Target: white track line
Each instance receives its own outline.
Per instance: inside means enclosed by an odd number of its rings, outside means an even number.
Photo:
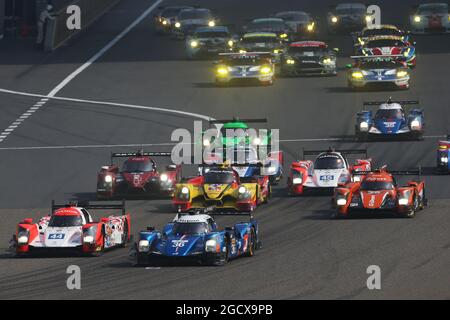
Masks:
[[[156,8],[165,0],[158,0],[146,10],[135,20],[125,29],[113,39],[105,46],[85,63],[73,72],[62,81],[53,89],[50,92],[50,93],[37,103],[33,107],[42,107],[50,100],[48,99],[53,97],[67,85],[76,77],[100,58],[115,45],[133,29],[140,23]],[[18,118],[20,119],[27,119],[31,115],[29,108],[23,115]],[[2,142],[7,138],[0,134],[0,142]],[[10,127],[4,130],[12,129],[16,129]],[[36,111],[39,109],[34,109],[32,110]]]
[[[179,143],[171,142],[167,142],[163,143],[151,143],[139,144],[135,143],[131,144],[113,144],[91,145],[78,145],[56,146],[49,146],[27,147],[0,147],[0,151],[13,151],[28,150],[26,151],[35,150],[53,150],[76,149],[116,148],[137,147],[162,146],[173,146]],[[303,142],[337,142],[335,141],[344,142],[355,142],[351,139],[323,138],[312,139],[305,138],[307,139],[294,139],[280,140],[280,143]],[[429,139],[433,139],[447,137],[444,135],[437,135],[435,136],[425,136],[422,138]],[[192,143],[189,144],[192,145]]]

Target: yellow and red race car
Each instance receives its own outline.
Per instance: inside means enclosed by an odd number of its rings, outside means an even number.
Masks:
[[[424,208],[427,204],[427,200],[425,196],[425,187],[424,182],[420,178],[420,170],[396,171],[387,171],[385,167],[376,170],[367,172],[358,172],[360,178],[348,183],[342,185],[335,189],[334,199],[336,210],[333,217],[347,217],[350,213],[357,212],[375,215],[378,213],[389,212],[405,217],[413,217],[417,211]],[[405,186],[398,186],[395,177],[401,175],[419,175],[418,181],[408,181]]]
[[[267,203],[271,195],[271,188],[268,176],[254,176],[246,178],[240,178],[238,172],[231,168],[229,164],[213,165],[203,170],[204,174],[200,176],[188,179],[183,183],[176,183],[173,202],[178,212],[187,212],[203,208],[214,207],[218,210],[226,210],[242,212],[251,212],[260,204]]]

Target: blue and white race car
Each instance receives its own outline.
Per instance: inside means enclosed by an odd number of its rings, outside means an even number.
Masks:
[[[407,137],[413,139],[421,139],[424,132],[424,115],[423,110],[415,108],[406,113],[402,106],[407,105],[417,105],[419,101],[392,101],[390,97],[387,102],[377,102],[379,101],[364,102],[364,106],[373,106],[375,105],[380,106],[373,117],[372,111],[362,111],[357,113],[357,117],[355,129],[355,134],[357,141],[365,141],[373,137],[384,138],[392,138]]]
[[[347,81],[347,86],[352,90],[385,87],[389,87],[399,89],[408,89],[409,87],[410,76],[408,68],[400,55],[390,56],[352,56],[355,62],[351,65],[347,65],[348,70]]]
[[[209,213],[214,209],[209,208],[190,214],[178,214],[172,222],[167,224],[162,231],[158,231],[151,227],[139,233],[139,239],[136,245],[137,265],[152,265],[167,262],[195,262],[208,265],[224,265],[231,259],[243,256],[253,256],[260,245],[257,222],[249,213]],[[231,227],[220,229],[213,218],[212,215],[243,216],[249,216],[249,222],[240,222]]]
[[[437,168],[438,172],[443,173],[450,173],[450,165],[449,161],[450,155],[450,136],[448,133],[446,139],[447,140],[443,140],[439,141],[439,143],[437,153]]]

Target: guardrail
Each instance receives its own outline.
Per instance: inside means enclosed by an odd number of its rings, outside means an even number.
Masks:
[[[44,47],[44,51],[53,51],[65,43],[74,36],[88,28],[94,21],[100,17],[120,1],[121,0],[74,0],[64,7],[55,13],[54,12],[55,19],[48,21],[46,28],[46,37]],[[70,30],[67,26],[67,20],[70,15],[66,12],[69,5],[76,5],[80,7],[81,11],[81,30]]]

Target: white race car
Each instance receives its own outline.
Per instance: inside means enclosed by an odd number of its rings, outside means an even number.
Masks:
[[[410,16],[411,31],[415,34],[442,33],[450,33],[450,24],[449,5],[446,3],[425,3],[427,4],[422,4],[417,7],[414,14]]]

